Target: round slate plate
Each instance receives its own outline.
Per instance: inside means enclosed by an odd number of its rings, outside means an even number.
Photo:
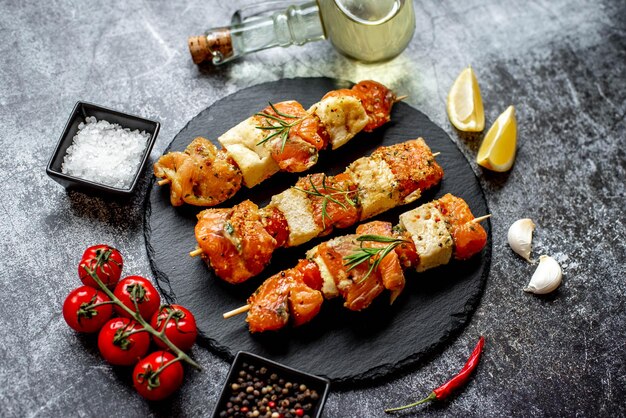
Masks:
[[[407,288],[391,307],[384,293],[368,309],[360,313],[346,310],[339,299],[327,301],[317,318],[303,327],[278,332],[253,335],[248,332],[244,314],[224,321],[221,314],[244,304],[247,298],[265,278],[283,269],[294,266],[307,250],[323,240],[316,240],[297,248],[278,250],[264,274],[239,286],[230,285],[216,278],[200,258],[190,258],[187,253],[196,247],[194,235],[195,216],[202,208],[190,207],[172,207],[169,202],[169,187],[158,187],[153,180],[146,198],[145,235],[149,258],[159,286],[166,298],[188,307],[195,315],[201,335],[199,343],[231,360],[238,350],[250,351],[304,371],[327,377],[335,384],[365,383],[415,364],[426,355],[443,346],[461,330],[478,304],[489,269],[491,254],[490,224],[485,222],[490,239],[483,253],[466,262],[455,262],[422,274],[407,270]],[[311,172],[341,173],[349,163],[383,145],[388,145],[423,136],[434,152],[441,152],[437,159],[444,169],[444,179],[438,188],[427,193],[417,202],[388,212],[377,218],[396,224],[401,213],[449,192],[464,198],[476,216],[488,213],[487,205],[481,188],[468,162],[443,130],[430,121],[424,114],[401,102],[393,108],[392,122],[372,133],[359,135],[339,150],[324,152]],[[351,83],[325,78],[298,78],[260,84],[237,92],[218,101],[191,120],[172,141],[168,151],[182,151],[195,136],[215,138],[272,101],[296,99],[307,108],[330,90],[349,87]],[[246,189],[222,206],[228,207],[249,198],[260,206],[267,204],[271,196],[294,184],[299,175],[280,173],[251,190]],[[335,231],[334,236],[353,233],[352,229]]]

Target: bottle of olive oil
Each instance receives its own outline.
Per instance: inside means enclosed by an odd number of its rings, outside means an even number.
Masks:
[[[238,11],[233,16],[230,26],[210,29],[203,36],[189,37],[189,46],[194,62],[198,64],[207,61],[217,65],[227,62],[249,53],[278,46],[285,47],[325,39],[329,39],[336,49],[346,56],[365,62],[376,62],[390,59],[401,53],[411,40],[415,29],[415,19],[412,0],[318,0],[292,4],[287,2],[275,1],[253,5]]]

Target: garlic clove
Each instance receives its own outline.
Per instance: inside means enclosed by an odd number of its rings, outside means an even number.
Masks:
[[[508,238],[508,242],[512,250],[529,262],[531,262],[530,256],[532,248],[532,237],[535,226],[532,220],[528,218],[516,220],[509,228],[507,238]]]
[[[539,264],[528,285],[523,290],[527,292],[538,294],[546,294],[551,292],[558,288],[562,280],[562,271],[560,266],[556,260],[550,256],[542,255],[539,260]]]

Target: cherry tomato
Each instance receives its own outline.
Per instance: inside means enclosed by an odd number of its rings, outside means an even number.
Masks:
[[[194,344],[198,333],[195,319],[191,312],[180,305],[173,304],[162,306],[158,312],[152,317],[151,324],[153,328],[160,332],[165,328],[165,334],[170,341],[180,349],[187,352]],[[152,338],[158,346],[166,349],[167,347],[159,338]]]
[[[97,332],[112,315],[113,310],[111,304],[106,304],[97,306],[93,306],[105,302],[110,302],[109,297],[103,292],[88,286],[81,286],[70,293],[65,300],[63,306],[63,316],[68,325],[73,329],[79,332],[92,333]]]
[[[84,284],[98,289],[100,288],[93,278],[89,275],[85,269],[86,267],[93,271],[104,284],[109,287],[114,287],[120,278],[123,265],[122,256],[118,250],[108,245],[96,245],[88,248],[84,253],[78,268],[79,277]]]
[[[177,357],[173,354],[166,351],[157,351],[140,360],[133,370],[133,383],[136,390],[145,398],[149,400],[161,400],[166,398],[176,391],[182,385],[183,379],[183,368],[180,362],[173,362]]]
[[[143,330],[141,326],[136,321],[125,318],[113,318],[103,326],[98,336],[98,347],[101,354],[106,361],[113,365],[128,366],[134,364],[147,353],[150,343],[150,338],[148,332]]]
[[[159,308],[160,304],[160,295],[156,289],[149,280],[140,276],[128,276],[120,281],[114,290],[114,294],[122,303],[136,313],[134,301],[136,300],[140,315],[148,321]],[[127,312],[116,305],[115,310],[121,316],[129,318],[131,317]]]

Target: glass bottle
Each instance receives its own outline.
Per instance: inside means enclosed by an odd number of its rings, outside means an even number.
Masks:
[[[217,65],[227,62],[252,52],[279,46],[284,47],[325,39],[329,39],[336,49],[345,55],[366,62],[376,62],[391,59],[403,51],[411,40],[415,29],[415,19],[412,0],[318,0],[293,4],[283,1],[273,1],[249,6],[234,13],[230,26],[210,29],[203,36],[189,37],[189,46],[193,61],[197,64],[207,61]]]

